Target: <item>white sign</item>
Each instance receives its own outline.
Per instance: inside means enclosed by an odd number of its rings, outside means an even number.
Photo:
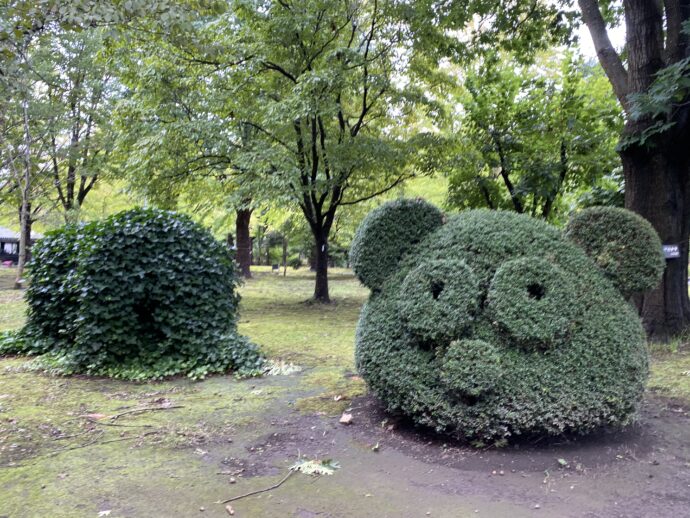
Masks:
[[[680,249],[679,245],[675,244],[664,244],[663,249],[664,255],[666,259],[675,259],[680,257]]]

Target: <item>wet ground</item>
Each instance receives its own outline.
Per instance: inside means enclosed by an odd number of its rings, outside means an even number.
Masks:
[[[275,490],[231,502],[235,517],[423,517],[500,516],[675,517],[690,516],[690,412],[679,402],[650,395],[643,406],[639,423],[622,432],[602,434],[584,439],[555,441],[547,444],[520,444],[501,449],[476,450],[432,436],[382,413],[377,402],[368,395],[345,401],[354,416],[351,425],[339,424],[339,415],[298,411],[297,403],[315,392],[304,380],[308,372],[241,381],[221,376],[198,385],[184,380],[162,384],[156,392],[122,393],[123,383],[104,380],[98,382],[102,403],[82,403],[73,428],[55,426],[52,444],[45,436],[12,449],[5,441],[0,448],[0,516],[109,516],[113,517],[228,516],[228,510],[219,501],[277,484],[298,459],[332,459],[340,465],[333,475],[309,476],[297,472]],[[7,372],[0,380],[0,393],[3,397],[2,430],[16,439],[22,435],[7,420],[26,411],[14,406],[9,379],[37,375]],[[94,412],[105,409],[107,414],[158,406],[166,410],[124,414],[114,422]],[[69,398],[70,383],[54,396],[59,407],[61,398]],[[59,440],[68,431],[79,436]],[[96,426],[99,420],[119,426]]]

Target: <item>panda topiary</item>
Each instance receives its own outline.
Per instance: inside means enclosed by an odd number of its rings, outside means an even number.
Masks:
[[[368,215],[357,231],[350,255],[357,277],[373,291],[360,316],[356,336],[356,366],[370,388],[388,410],[409,416],[414,422],[476,444],[500,443],[517,436],[549,436],[570,433],[583,434],[605,426],[628,424],[643,393],[648,370],[645,334],[634,308],[616,287],[650,287],[658,283],[664,264],[659,238],[641,218],[618,218],[619,225],[632,227],[609,234],[608,239],[624,238],[626,247],[644,247],[644,254],[611,253],[604,271],[581,247],[548,223],[509,211],[469,210],[444,220],[438,209],[420,200],[401,200],[385,204]],[[577,217],[577,236],[586,235],[587,211]],[[635,260],[649,261],[646,266],[623,263]]]

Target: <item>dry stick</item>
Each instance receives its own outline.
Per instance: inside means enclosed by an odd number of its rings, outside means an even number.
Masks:
[[[46,454],[46,456],[53,456],[63,452],[82,448],[90,446],[96,443],[104,434],[104,432],[100,431],[95,439],[91,441],[81,445],[72,446],[55,450]]]
[[[138,428],[150,428],[154,426],[150,424],[142,424],[138,425],[134,424],[126,424],[110,423],[99,421],[90,421],[91,423],[103,426],[119,427]]]
[[[270,487],[263,489],[257,490],[221,501],[216,502],[220,504],[225,504],[234,501],[247,497],[266,492],[276,489],[286,482],[290,476],[295,472],[291,469],[285,477],[281,481],[274,485]]]
[[[111,420],[115,420],[125,415],[136,413],[140,413],[148,411],[156,411],[173,409],[184,408],[183,406],[177,405],[171,405],[173,406],[157,407],[146,407],[135,409],[128,410],[108,417]]]
[[[140,439],[144,437],[158,433],[157,431],[148,432],[144,433],[144,434],[117,438],[103,441],[97,441],[105,434],[102,430],[94,440],[81,445],[74,446],[60,449],[52,451],[47,453],[46,456],[53,456],[63,452],[68,451],[79,449],[94,445],[100,445],[128,440],[136,439]]]
[[[53,438],[53,440],[60,440],[77,437],[91,432],[93,430],[89,429],[79,433],[68,435],[64,435],[58,436]]]

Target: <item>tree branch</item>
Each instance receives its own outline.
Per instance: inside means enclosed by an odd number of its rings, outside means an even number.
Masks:
[[[338,204],[342,206],[352,205],[372,199],[387,192],[391,190],[412,176],[403,174],[404,175],[399,176],[395,181],[383,189],[372,194],[353,200],[346,201],[342,201]]]
[[[615,50],[609,38],[605,21],[601,13],[597,0],[578,0],[582,15],[583,20],[588,28],[590,33],[600,62],[613,87],[615,93],[622,106],[627,112],[629,108],[628,93],[629,95],[628,80],[628,74],[618,54]]]

